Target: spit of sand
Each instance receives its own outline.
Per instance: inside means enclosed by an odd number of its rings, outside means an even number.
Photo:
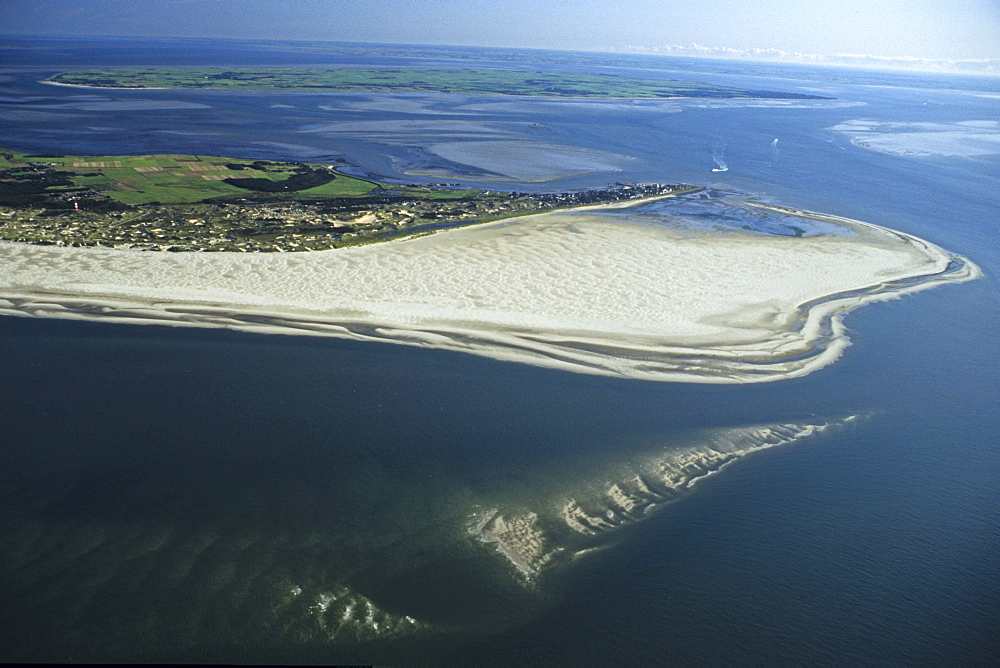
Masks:
[[[967,280],[979,275],[975,265],[912,236],[857,221],[785,209],[781,212],[850,228],[852,235],[784,237],[739,232],[681,230],[630,221],[619,206],[612,218],[594,207],[573,213],[546,213],[412,239],[338,250],[291,253],[173,253],[101,248],[73,248],[0,243],[0,313],[127,322],[222,327],[258,332],[322,335],[442,348],[573,371],[658,380],[728,383],[770,380],[801,375],[833,361],[847,343],[839,315],[856,306],[943,283]]]

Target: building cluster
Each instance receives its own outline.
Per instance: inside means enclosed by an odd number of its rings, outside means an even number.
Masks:
[[[681,184],[620,184],[611,188],[563,193],[506,193],[487,191],[460,193],[428,190],[421,198],[386,192],[371,196],[334,198],[310,201],[237,201],[174,205],[146,205],[122,211],[58,210],[35,208],[0,208],[0,239],[38,244],[72,246],[98,246],[173,251],[215,251],[278,252],[327,249],[382,240],[404,234],[425,233],[440,227],[476,223],[560,208],[620,201],[672,193],[691,188]]]

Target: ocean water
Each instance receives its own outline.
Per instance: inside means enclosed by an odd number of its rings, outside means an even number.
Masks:
[[[976,261],[984,278],[865,307],[846,318],[853,344],[838,362],[802,379],[738,387],[650,383],[590,377],[442,352],[332,340],[23,318],[0,318],[3,424],[0,435],[0,659],[11,661],[143,661],[469,663],[996,663],[1000,658],[1000,426],[999,155],[948,155],[932,132],[985,133],[999,115],[997,79],[622,56],[462,49],[248,47],[238,43],[93,43],[80,41],[18,43],[0,73],[0,145],[43,153],[192,153],[347,162],[379,178],[417,181],[406,169],[452,170],[447,180],[496,189],[557,190],[629,181],[680,181],[751,193],[762,200],[864,220],[917,235]],[[830,96],[829,102],[557,103],[467,96],[247,94],[200,91],[94,91],[41,85],[36,80],[61,68],[121,64],[483,64],[629,73]],[[830,425],[794,442],[741,456],[650,512],[618,515],[592,534],[568,536],[549,525],[569,498],[593,515],[609,508],[605,490],[705,444],[751,444],[747,430],[782,425]],[[608,172],[566,173],[538,158],[551,181],[505,182],[434,154],[433,144],[452,142],[455,121],[476,141],[494,141],[501,129],[524,161],[535,144],[622,155]],[[549,546],[566,548],[529,579],[496,549],[470,531],[494,508],[509,520],[535,513]],[[884,135],[873,152],[830,127],[862,118]],[[316,132],[316,126],[353,121],[356,133]],[[764,232],[782,233],[781,217],[759,221]]]

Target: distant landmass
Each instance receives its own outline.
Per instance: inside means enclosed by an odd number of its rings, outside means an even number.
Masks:
[[[360,68],[132,68],[63,72],[48,79],[46,83],[105,88],[137,88],[326,91],[363,92],[413,92],[597,98],[661,98],[684,97],[802,99],[831,99],[811,94],[745,89],[688,81],[630,78],[611,75],[480,69]]]

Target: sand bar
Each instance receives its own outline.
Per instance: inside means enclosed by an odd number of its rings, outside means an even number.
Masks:
[[[849,415],[835,420],[810,423],[775,423],[708,430],[687,443],[673,445],[612,467],[594,479],[578,481],[565,490],[552,489],[550,498],[514,499],[505,507],[493,508],[469,530],[471,534],[486,543],[494,544],[496,550],[528,580],[544,570],[576,558],[580,554],[607,545],[606,538],[621,529],[646,519],[670,504],[687,496],[698,483],[751,455],[770,448],[800,443],[831,428],[842,428],[861,416]],[[538,511],[526,510],[531,505]]]
[[[598,208],[535,215],[412,239],[354,248],[298,253],[174,253],[98,248],[69,248],[0,242],[0,313],[122,322],[232,328],[252,332],[320,335],[439,348],[573,371],[654,380],[723,383],[759,382],[802,375],[833,361],[848,343],[839,316],[856,306],[944,283],[968,280],[979,275],[977,266],[915,237],[856,221],[786,209],[782,213],[844,226],[851,234],[789,237],[731,231],[680,230],[651,224],[649,215],[632,220],[620,205],[611,217]]]

